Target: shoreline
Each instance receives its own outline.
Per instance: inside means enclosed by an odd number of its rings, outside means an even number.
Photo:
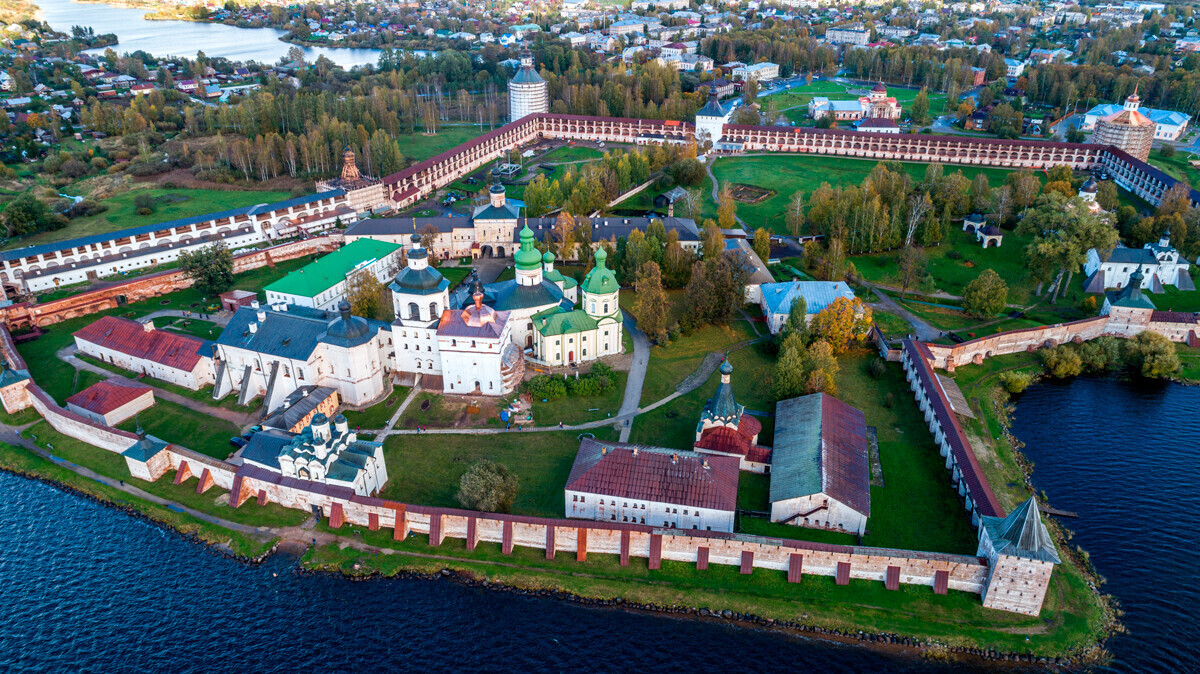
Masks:
[[[305,542],[275,540],[267,550],[254,556],[239,553],[227,545],[206,539],[197,533],[184,531],[131,505],[91,493],[77,486],[37,472],[0,465],[1,472],[46,485],[150,524],[232,561],[258,566],[275,554],[295,555],[297,573],[335,575],[351,582],[398,579],[434,581],[445,579],[470,587],[531,597],[546,598],[589,607],[643,612],[691,620],[712,619],[730,622],[742,628],[772,631],[791,637],[862,647],[921,660],[998,665],[1002,663],[1036,664],[1064,668],[1074,668],[1100,661],[1087,652],[1048,656],[944,644],[933,640],[884,631],[847,630],[824,627],[804,620],[808,613],[796,620],[779,620],[744,612],[700,606],[628,601],[620,596],[611,598],[591,597],[564,590],[540,588],[513,582],[495,582],[482,579],[469,569],[455,569],[443,559],[430,560],[437,569],[422,569],[416,558],[400,553],[395,558],[413,560],[390,573],[356,562],[351,570],[312,560],[313,547]],[[537,575],[537,569],[521,567]]]

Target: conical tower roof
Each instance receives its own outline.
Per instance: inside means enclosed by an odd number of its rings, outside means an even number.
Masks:
[[[1024,558],[1050,562],[1057,564],[1061,562],[1052,539],[1041,518],[1036,501],[1032,496],[1004,518],[984,517],[984,525],[997,553]]]
[[[733,367],[727,359],[720,367],[720,383],[714,397],[706,403],[702,419],[710,420],[719,424],[737,426],[745,407],[737,403],[732,389],[731,378]]]

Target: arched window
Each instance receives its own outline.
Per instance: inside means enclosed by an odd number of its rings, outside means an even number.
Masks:
[[[431,302],[429,306],[430,310],[430,318],[432,319],[436,317],[440,314],[437,302]]]
[[[590,307],[590,311],[595,314],[596,309],[596,305],[594,301],[592,301]]]
[[[419,320],[419,310],[418,305],[414,302],[410,302],[408,306],[409,310],[410,319],[415,320]]]
[[[609,306],[607,302],[603,304],[603,313],[607,315],[609,312]]]

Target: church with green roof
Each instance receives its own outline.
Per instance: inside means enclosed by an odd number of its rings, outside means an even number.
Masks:
[[[607,253],[599,247],[594,254],[595,263],[579,287],[580,300],[578,308],[567,308],[561,305],[547,309],[533,316],[533,360],[552,366],[558,366],[591,361],[623,352],[623,315],[618,303],[619,285],[613,271],[606,267]],[[553,270],[553,253],[546,253],[543,259],[547,274],[555,274],[562,279],[562,274]]]

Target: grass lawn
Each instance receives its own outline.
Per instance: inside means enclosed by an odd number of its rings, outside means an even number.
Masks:
[[[97,215],[73,220],[63,229],[45,232],[27,238],[11,240],[4,248],[23,247],[113,231],[119,229],[146,225],[263,203],[271,203],[289,199],[291,194],[284,192],[151,188],[131,190],[101,201],[109,209]],[[138,215],[133,203],[135,195],[150,194],[157,199],[154,211],[148,215]]]
[[[296,526],[309,517],[304,511],[287,509],[275,504],[259,507],[251,501],[251,507],[232,508],[227,505],[227,492],[215,486],[202,495],[195,492],[197,478],[192,478],[180,485],[173,485],[174,473],[169,473],[155,482],[146,482],[131,478],[124,458],[119,454],[98,448],[59,433],[43,421],[23,433],[27,437],[34,438],[37,445],[50,451],[53,455],[79,465],[85,466],[102,475],[129,482],[154,495],[175,501],[185,506],[231,521],[259,526]]]
[[[397,137],[401,152],[405,158],[415,161],[423,161],[486,133],[486,129],[482,130],[476,125],[443,125],[435,135],[427,135],[419,131],[411,135],[405,135]]]
[[[601,159],[604,155],[604,151],[593,147],[588,147],[580,145],[569,145],[555,149],[550,152],[532,159],[537,163],[552,163],[596,160]]]
[[[449,282],[449,286],[452,290],[464,279],[469,276],[472,270],[472,266],[463,266],[450,266],[438,267],[438,272],[442,274]]]
[[[230,422],[220,418],[208,416],[169,401],[157,399],[154,406],[140,412],[132,418],[118,425],[121,430],[135,432],[140,425],[148,434],[221,460],[227,459],[235,450],[229,443],[230,438],[241,434],[240,428]]]
[[[56,352],[74,343],[72,333],[106,315],[136,318],[161,309],[197,309],[208,300],[197,290],[190,288],[90,315],[64,321],[45,328],[45,333],[39,338],[19,345],[18,350],[27,363],[31,376],[51,396],[61,403],[72,394],[101,379],[97,374],[81,372],[76,386],[74,368],[56,357]],[[305,257],[277,263],[274,267],[262,267],[236,275],[233,287],[261,292],[264,286],[311,262],[315,256]],[[163,384],[163,388],[193,397],[205,394]],[[210,391],[206,402],[213,404]]]
[[[573,424],[589,422],[610,417],[617,414],[622,404],[628,373],[623,371],[614,371],[609,387],[598,396],[566,396],[560,399],[543,402],[539,399],[533,401],[533,413],[535,425],[544,426],[560,423]]]
[[[1036,285],[1028,280],[1024,252],[1028,239],[1006,230],[1002,247],[983,249],[963,232],[953,228],[946,234],[942,245],[925,249],[929,272],[934,280],[937,291],[961,296],[966,286],[985,269],[994,269],[1007,283],[1009,288],[1008,303],[1029,304],[1034,300]],[[900,288],[901,282],[897,275],[900,250],[849,257],[864,280]]]
[[[223,327],[214,322],[204,320],[172,317],[161,317],[153,320],[156,328],[164,328],[172,331],[190,335],[213,341],[217,340],[223,331]]]
[[[512,512],[516,514],[561,518],[564,512],[563,489],[579,446],[576,432],[521,432],[515,431],[486,435],[466,435],[425,434],[392,436],[385,441],[385,458],[389,472],[389,480],[380,497],[402,502],[445,507],[462,507],[454,498],[461,477],[472,464],[482,459],[489,459],[506,466],[518,476],[519,490]],[[596,429],[595,436],[602,439],[616,439],[610,429]]]
[[[876,310],[873,314],[874,321],[886,337],[893,338],[902,338],[912,332],[912,326],[907,320],[894,314]]]
[[[397,386],[388,398],[362,411],[346,410],[342,412],[351,427],[360,427],[364,429],[382,429],[387,423],[395,412],[398,405],[411,393],[409,388]]]
[[[1189,159],[1200,159],[1191,152],[1177,151],[1173,157],[1165,158],[1157,150],[1153,150],[1149,156],[1149,163],[1167,173],[1173,177],[1190,185],[1194,188],[1200,188],[1200,169],[1193,167],[1188,163]]]
[[[1165,294],[1150,294],[1149,297],[1159,310],[1165,310],[1195,312],[1200,312],[1200,291],[1181,291],[1173,286],[1164,286]],[[1097,296],[1098,302],[1103,302],[1103,296]]]
[[[234,553],[247,557],[255,557],[264,553],[274,545],[274,540],[259,540],[134,496],[81,476],[54,462],[43,458],[24,448],[0,443],[0,467],[20,474],[41,476],[80,491],[95,498],[129,507],[150,519],[186,534],[194,534],[204,541],[229,549]],[[194,494],[194,481],[180,486],[162,490],[166,497],[182,502],[189,493]],[[239,512],[224,506],[213,506],[213,512],[229,519],[235,519],[221,511]],[[156,493],[157,484],[137,482],[139,488]],[[270,505],[265,513],[270,517],[282,512],[281,507]],[[215,498],[221,491],[214,489],[205,494],[202,499]],[[242,511],[253,519],[258,513],[243,507]],[[75,452],[69,448],[65,451],[55,451],[56,456]],[[119,479],[128,479],[127,469]],[[170,480],[164,477],[160,481],[170,485]],[[104,450],[88,448],[108,455]],[[37,443],[40,447],[45,445],[43,440]],[[206,509],[212,502],[204,504]],[[75,463],[84,463],[70,459]]]
[[[712,164],[713,174],[720,183],[746,184],[774,191],[772,196],[755,204],[738,203],[737,214],[749,228],[766,227],[776,233],[785,234],[784,211],[793,194],[800,190],[807,198],[815,188],[826,182],[833,186],[860,185],[878,162],[874,160],[829,156],[813,156],[776,154],[767,156],[721,157]],[[947,175],[960,170],[968,180],[980,173],[986,174],[993,185],[1001,184],[1009,172],[1003,169],[945,165]],[[927,164],[906,162],[902,164],[914,181],[922,180]],[[703,191],[707,211],[716,212],[709,191]],[[1006,236],[1005,247],[1010,244]]]
[[[573,554],[560,553],[548,561],[541,549],[514,547],[511,555],[504,555],[496,543],[479,543],[474,551],[466,551],[464,540],[448,538],[437,548],[429,547],[427,535],[414,534],[402,542],[391,541],[391,530],[371,532],[364,527],[343,527],[337,534],[360,539],[375,547],[395,549],[402,554],[381,555],[328,544],[309,552],[304,559],[306,566],[364,576],[378,571],[387,577],[409,569],[433,574],[448,566],[479,580],[537,590],[559,590],[596,599],[622,598],[630,602],[726,609],[778,620],[797,620],[831,629],[893,632],[934,639],[942,643],[1045,653],[1085,647],[1095,638],[1058,598],[1064,590],[1056,575],[1042,617],[1031,617],[983,609],[978,595],[955,591],[944,596],[934,595],[930,587],[903,585],[896,591],[887,591],[881,582],[851,580],[848,586],[838,586],[832,577],[806,575],[801,583],[787,583],[785,572],[756,569],[750,575],[741,575],[737,566],[713,565],[699,573],[694,564],[664,560],[659,570],[649,570],[647,559],[632,557],[624,568],[616,555],[589,553],[586,562],[576,562]],[[452,557],[457,561],[422,558],[429,554]]]

